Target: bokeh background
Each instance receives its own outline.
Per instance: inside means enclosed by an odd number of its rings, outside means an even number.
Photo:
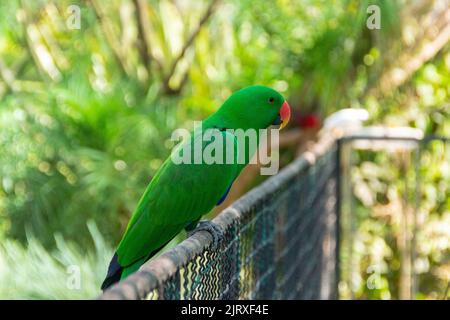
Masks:
[[[122,0],[100,1],[9,0],[0,2],[0,298],[53,299],[91,298],[97,295],[112,253],[143,190],[171,149],[170,133],[177,127],[189,127],[215,110],[232,91],[253,84],[272,86],[287,97],[296,114],[290,130],[302,125],[301,118],[308,115],[321,119],[341,108],[365,108],[371,116],[368,123],[419,128],[427,134],[450,136],[450,5],[448,0],[375,1],[337,0],[282,0],[257,2],[246,0]],[[403,185],[395,180],[398,164],[373,157],[358,157],[354,177],[358,221],[355,232],[355,269],[351,289],[345,283],[340,286],[341,298],[378,299],[402,299],[400,264],[398,203]],[[450,166],[439,146],[429,152],[431,159],[422,169],[421,224],[415,270],[421,281],[414,299],[437,299],[443,296],[450,278]],[[81,287],[75,291],[67,288],[70,265],[81,269]],[[367,28],[369,5],[376,5],[380,11],[380,30]],[[382,266],[376,288],[367,285],[370,274],[366,269],[375,263]],[[80,27],[74,28],[74,9],[71,4],[80,8]],[[287,150],[283,159],[287,162],[295,154]]]

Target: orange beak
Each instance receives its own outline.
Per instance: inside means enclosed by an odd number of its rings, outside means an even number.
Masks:
[[[280,130],[284,128],[288,123],[290,119],[290,116],[291,112],[289,104],[285,100],[280,109],[279,113],[281,121],[280,128],[279,128]]]

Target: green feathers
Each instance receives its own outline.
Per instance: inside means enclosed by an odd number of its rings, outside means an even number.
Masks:
[[[263,129],[271,125],[279,116],[279,111],[284,101],[283,97],[275,91],[269,88],[261,86],[252,86],[236,92],[226,100],[219,110],[204,121],[201,128],[205,131],[211,129],[213,138],[204,140],[202,134],[195,134],[183,142],[163,164],[149,184],[140,200],[112,261],[103,288],[109,286],[120,278],[122,279],[138,269],[143,263],[155,254],[180,232],[184,227],[193,228],[201,216],[209,212],[223,197],[253,153],[247,152],[244,163],[238,163],[239,149],[237,138],[227,129]],[[226,162],[218,163],[208,163],[204,161],[197,163],[190,162],[177,164],[173,160],[172,156],[183,156],[183,151],[195,157],[196,153],[194,146],[197,142],[202,152],[208,151],[216,157],[218,152],[223,151],[224,156],[232,152],[231,163]],[[223,143],[217,148],[217,142]]]

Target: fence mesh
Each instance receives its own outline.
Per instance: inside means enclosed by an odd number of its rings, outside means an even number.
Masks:
[[[388,130],[384,130],[379,134],[366,134],[348,136],[340,140],[341,171],[340,220],[341,230],[340,255],[340,299],[404,299],[443,298],[449,285],[450,275],[450,260],[448,222],[450,203],[450,139],[442,136],[426,136],[410,130],[402,135],[397,131],[390,135]]]
[[[105,292],[100,299],[338,299],[338,281],[351,292],[347,294],[340,292],[339,296],[345,298],[362,298],[353,294],[353,280],[358,267],[355,263],[354,249],[356,226],[358,218],[355,212],[372,212],[373,208],[355,207],[353,192],[361,189],[363,182],[357,182],[358,188],[352,186],[351,182],[362,166],[370,162],[370,169],[376,164],[390,172],[390,178],[385,181],[391,186],[396,183],[403,192],[404,211],[412,212],[412,223],[407,218],[408,214],[402,213],[406,254],[401,264],[402,269],[409,279],[401,297],[414,298],[422,285],[413,268],[417,257],[416,237],[420,236],[417,212],[429,202],[422,189],[422,179],[431,180],[441,191],[438,201],[432,201],[434,211],[441,210],[449,197],[445,188],[448,177],[449,138],[431,136],[423,138],[410,130],[397,130],[374,128],[361,135],[346,136],[336,141],[323,137],[314,147],[281,171],[247,194],[225,210],[213,220],[225,233],[218,247],[212,248],[212,237],[207,231],[199,231],[164,254],[144,264],[139,271]],[[359,160],[355,164],[351,155],[357,155]],[[430,160],[438,172],[430,170]]]
[[[338,177],[337,146],[330,140],[316,145],[314,150],[308,152],[285,168],[278,174],[270,178],[229,207],[213,220],[225,232],[218,248],[212,248],[212,236],[206,231],[198,232],[161,256],[148,262],[137,272],[105,292],[100,298],[107,299],[328,299],[337,297],[337,220],[338,212],[337,181]]]

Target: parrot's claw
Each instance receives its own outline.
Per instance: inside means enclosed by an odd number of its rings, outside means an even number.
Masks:
[[[200,231],[205,231],[211,234],[213,241],[211,246],[212,250],[216,250],[219,248],[220,244],[223,239],[224,235],[224,233],[221,227],[215,223],[211,221],[207,220],[204,220],[199,222],[196,228],[188,233],[188,237]]]

